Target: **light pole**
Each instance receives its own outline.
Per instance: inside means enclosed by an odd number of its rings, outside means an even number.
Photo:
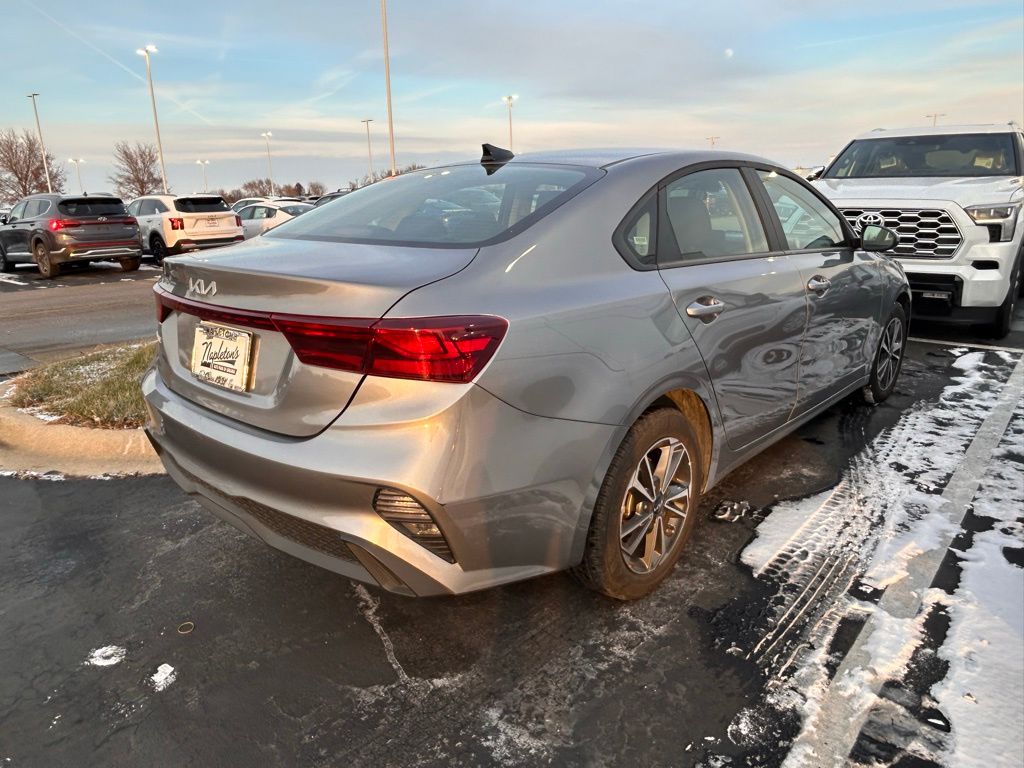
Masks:
[[[392,109],[389,54],[386,0],[381,0],[381,12],[383,36],[383,43],[386,89],[386,95],[390,156],[390,167],[391,177],[397,174],[395,155],[395,146]]]
[[[147,44],[144,48],[137,49],[136,53],[144,57],[146,62],[147,79],[150,93],[161,171],[161,175],[164,194],[169,194],[162,144],[159,126],[151,68],[151,59],[150,55],[157,52],[157,47],[151,44]]]
[[[374,121],[370,118],[359,121],[366,125],[366,131],[368,155],[369,173],[369,179],[372,184],[373,181],[374,172],[373,165],[372,150],[370,134],[370,127],[369,123]]]
[[[274,186],[271,155],[270,144],[270,139],[273,135],[271,131],[268,131],[261,133],[261,137],[265,138],[268,164],[270,187],[270,195],[274,196]]]
[[[946,116],[946,113],[934,113],[925,115],[926,118],[931,118],[933,121],[933,127],[937,126],[937,122],[938,118]]]
[[[203,179],[203,191],[208,193],[207,170],[210,160],[197,160],[196,164],[200,165],[202,169]]]
[[[512,108],[513,102],[517,100],[518,96],[514,94],[501,97],[507,106],[508,114],[509,151],[513,151],[512,113]]]
[[[36,123],[38,138],[39,138],[43,165],[46,178],[48,193],[52,193],[52,188],[47,159],[45,146],[42,134],[36,99],[41,94],[35,93],[31,93],[26,96],[32,100]]]
[[[80,164],[86,161],[81,158],[69,158],[67,162],[75,164],[77,176],[82,194],[85,195],[86,193],[82,180],[80,170]]]
[[[717,140],[721,138],[720,136],[710,136],[705,138],[710,142],[710,147],[713,149],[715,146]]]

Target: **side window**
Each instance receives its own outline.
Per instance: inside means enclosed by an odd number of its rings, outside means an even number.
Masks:
[[[734,168],[699,171],[682,177],[668,184],[663,191],[667,224],[662,224],[662,233],[674,236],[678,252],[667,252],[664,238],[658,258],[659,266],[682,263],[698,260],[761,253],[769,251],[766,235],[752,198],[740,171]]]
[[[253,217],[251,218],[258,219],[262,219],[271,218],[272,214],[272,210],[264,206],[259,206],[254,209]]]
[[[255,208],[251,206],[247,206],[239,210],[238,214],[240,219],[244,221],[250,220],[252,219]]]
[[[134,216],[138,215],[140,205],[140,201],[134,201],[128,205],[127,210],[130,215]]]
[[[20,201],[13,209],[9,218],[9,222],[13,222],[25,218],[25,211],[28,201]]]
[[[25,213],[25,218],[34,218],[40,216],[45,210],[49,208],[49,201],[42,199],[35,199],[28,202]]]
[[[168,207],[161,201],[155,200],[151,202],[153,203],[154,213],[161,214],[165,213],[169,211]]]
[[[789,248],[795,250],[827,248],[845,245],[845,236],[839,218],[809,189],[802,184],[772,171],[758,171],[778,216]]]
[[[140,215],[146,216],[155,214],[155,206],[154,201],[149,199],[141,200],[140,207]]]
[[[617,230],[614,237],[615,246],[625,258],[642,266],[654,266],[656,262],[658,208],[658,197],[656,192],[652,192],[637,204]]]

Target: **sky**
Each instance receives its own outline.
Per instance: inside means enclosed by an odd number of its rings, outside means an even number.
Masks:
[[[624,0],[602,3],[591,0],[390,0],[387,8],[397,164],[435,164],[478,156],[481,142],[509,145],[505,93],[518,95],[513,107],[513,148],[516,152],[583,147],[683,147],[708,146],[760,154],[794,167],[823,163],[855,135],[872,128],[930,124],[929,114],[941,112],[941,123],[1024,123],[1024,3],[951,0],[771,0]],[[380,4],[377,0],[115,3],[104,0],[4,0],[0,69],[0,128],[34,129],[29,92],[37,92],[44,139],[50,152],[65,165],[71,192],[79,186],[68,157],[84,158],[82,180],[89,191],[107,190],[115,141],[155,141],[141,45],[157,45],[152,64],[169,184],[179,194],[202,190],[200,159],[206,159],[210,188],[238,186],[243,180],[268,175],[263,133],[270,130],[275,182],[320,181],[335,189],[369,170],[364,119],[370,118],[374,168],[387,169],[388,149]]]

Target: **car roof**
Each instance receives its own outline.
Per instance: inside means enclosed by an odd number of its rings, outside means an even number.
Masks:
[[[898,137],[941,135],[975,134],[1021,132],[1021,127],[1012,122],[1007,123],[989,124],[970,124],[914,127],[900,128],[877,128],[857,136],[857,140]]]
[[[717,161],[751,161],[781,167],[781,164],[759,156],[730,151],[706,149],[632,148],[603,148],[595,149],[562,150],[526,153],[516,156],[510,163],[535,163],[577,165],[595,168],[605,168],[622,163],[643,159],[648,164],[663,165],[668,168],[682,167],[699,163]]]

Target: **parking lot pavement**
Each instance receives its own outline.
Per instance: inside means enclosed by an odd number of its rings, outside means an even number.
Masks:
[[[0,477],[0,604],[6,629],[0,636],[0,761],[5,765],[595,765],[778,765],[807,735],[802,718],[814,719],[826,683],[883,602],[890,566],[914,548],[902,534],[914,531],[955,474],[958,458],[994,411],[1020,353],[912,342],[897,393],[877,409],[843,402],[733,473],[707,497],[692,548],[668,581],[650,599],[630,604],[609,602],[559,574],[464,597],[416,600],[366,588],[270,549],[209,516],[164,477],[87,480]],[[912,756],[921,765],[953,748],[942,719],[956,732],[961,679],[946,681],[945,700],[937,705],[920,692],[921,680],[942,682],[943,669],[876,659],[885,680],[865,682],[865,710],[874,714],[848,734],[852,754],[890,764]],[[954,655],[939,632],[909,632],[891,653],[921,660]],[[1005,478],[978,486],[990,505],[1019,509],[1021,491]],[[935,577],[948,589],[953,638],[968,632],[955,604],[959,580],[954,564]],[[889,706],[900,706],[902,729],[881,728]],[[1003,450],[1000,467],[1022,460]],[[880,638],[907,627],[889,622]]]
[[[41,363],[70,356],[99,345],[138,340],[155,336],[156,328],[152,289],[161,271],[151,264],[144,264],[138,272],[124,273],[116,263],[98,263],[73,270],[53,280],[42,279],[34,267],[19,266],[14,273],[0,273],[0,376],[15,373]]]

